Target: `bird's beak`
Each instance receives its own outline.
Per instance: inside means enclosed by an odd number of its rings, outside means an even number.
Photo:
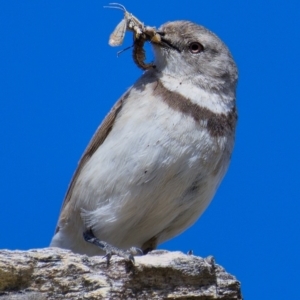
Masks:
[[[179,52],[181,52],[180,49],[173,44],[172,43],[171,41],[166,38],[166,33],[162,31],[156,31],[152,38],[151,39],[151,43],[158,45],[165,48],[171,48]]]

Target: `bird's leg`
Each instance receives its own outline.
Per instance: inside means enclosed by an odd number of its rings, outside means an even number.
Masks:
[[[157,248],[157,237],[155,236],[153,237],[147,241],[142,245],[142,250],[144,255],[153,250]]]
[[[91,229],[89,229],[83,233],[84,240],[87,242],[91,243],[100,248],[106,253],[104,257],[106,257],[107,261],[107,265],[109,265],[110,259],[112,255],[117,255],[124,258],[128,261],[131,261],[134,265],[134,255],[139,255],[143,254],[143,251],[138,248],[134,247],[132,247],[129,251],[125,251],[116,247],[115,247],[104,241],[100,241],[93,233]]]

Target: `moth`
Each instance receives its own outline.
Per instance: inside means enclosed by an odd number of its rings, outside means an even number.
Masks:
[[[121,21],[116,27],[110,36],[109,41],[109,46],[120,46],[123,42],[125,36],[126,30],[134,32],[133,40],[134,38],[133,49],[133,59],[138,67],[144,70],[154,67],[153,63],[145,63],[146,56],[144,48],[144,45],[146,41],[157,43],[161,42],[161,36],[159,35],[154,27],[147,26],[132,14],[128,12],[124,6],[118,3],[110,3],[109,6],[104,6],[107,8],[113,8],[122,10],[124,13],[124,17]]]
[[[116,27],[110,36],[109,41],[109,45],[112,46],[118,46],[122,45],[125,36],[126,30],[133,31],[134,33],[134,39],[138,39],[143,33],[145,31],[145,27],[143,23],[139,20],[132,14],[128,12],[124,6],[118,3],[110,3],[109,6],[105,6],[105,8],[112,8],[122,10],[124,13],[124,17],[121,21]]]

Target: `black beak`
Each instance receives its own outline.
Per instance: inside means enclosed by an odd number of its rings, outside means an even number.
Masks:
[[[160,35],[161,39],[160,43],[156,43],[159,44],[164,47],[168,47],[173,49],[180,53],[182,51],[179,48],[172,44],[169,40],[165,38],[166,33],[161,31],[157,31],[156,33]]]

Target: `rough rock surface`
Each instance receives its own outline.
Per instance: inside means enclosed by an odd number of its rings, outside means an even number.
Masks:
[[[160,250],[154,251],[145,256],[135,257],[135,266],[121,258],[113,256],[108,268],[106,260],[101,257],[91,257],[75,254],[66,250],[55,248],[46,248],[26,251],[12,251],[4,250],[0,251],[0,300],[13,299],[19,300],[74,299],[198,299],[242,299],[239,281],[233,276],[229,274],[220,266],[215,263],[212,257],[202,258],[191,255],[186,255],[180,252],[171,252]]]

